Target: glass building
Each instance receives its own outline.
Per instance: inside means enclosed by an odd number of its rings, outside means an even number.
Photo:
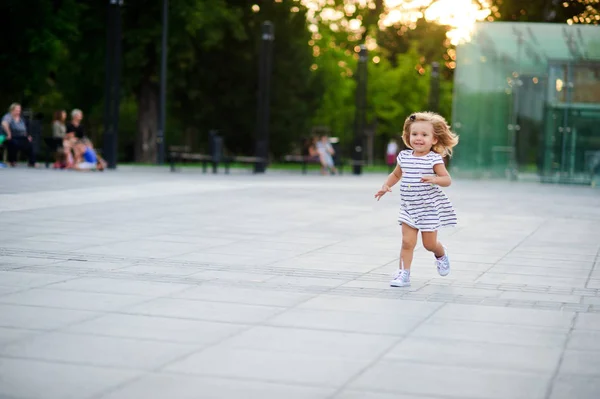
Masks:
[[[600,27],[588,25],[492,22],[476,24],[471,40],[457,47],[453,110],[453,128],[460,136],[460,142],[450,165],[456,173],[477,176],[505,176],[513,179],[535,176],[546,182],[600,184]]]

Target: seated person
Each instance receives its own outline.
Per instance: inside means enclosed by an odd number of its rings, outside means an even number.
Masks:
[[[85,140],[78,140],[75,145],[74,149],[75,155],[74,169],[79,171],[96,170],[98,163],[98,157],[94,149],[90,146],[86,144]]]
[[[95,152],[93,144],[90,139],[86,138],[82,139],[82,140],[87,147],[92,149],[95,153],[97,158],[97,168],[99,171],[103,171],[107,166],[107,162],[96,152]]]

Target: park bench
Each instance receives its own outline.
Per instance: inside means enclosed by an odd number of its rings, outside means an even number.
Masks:
[[[227,156],[223,154],[223,142],[222,137],[212,131],[209,136],[209,154],[199,153],[192,152],[190,146],[169,146],[169,156],[170,170],[174,173],[177,169],[177,164],[188,162],[198,162],[202,164],[203,173],[206,173],[209,163],[212,167],[213,173],[217,173],[219,164],[223,164],[226,174],[229,174],[231,163],[240,164],[254,165],[268,161],[260,157],[246,156]]]

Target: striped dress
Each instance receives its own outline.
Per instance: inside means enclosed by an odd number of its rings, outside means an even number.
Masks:
[[[421,182],[421,177],[435,174],[433,167],[438,164],[443,164],[443,159],[439,154],[432,152],[420,157],[413,156],[413,150],[408,149],[400,152],[397,158],[397,162],[402,170],[402,177],[400,183],[401,205],[399,215],[399,224],[405,223],[410,226],[425,232],[436,231],[442,227],[455,226],[457,222],[457,217],[450,201],[438,185]]]

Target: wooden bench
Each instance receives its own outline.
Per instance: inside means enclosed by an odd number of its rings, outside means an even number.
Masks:
[[[264,159],[259,157],[243,156],[225,156],[221,155],[217,157],[208,154],[192,153],[189,146],[169,146],[169,155],[170,169],[173,173],[177,170],[176,163],[184,163],[188,161],[202,162],[203,173],[206,173],[208,164],[211,164],[213,173],[217,173],[219,164],[223,164],[225,169],[225,173],[229,175],[231,163],[249,164],[253,165],[267,161]]]
[[[170,146],[168,156],[171,172],[177,171],[177,163],[185,163],[190,161],[195,162],[201,162],[203,173],[206,173],[208,164],[212,164],[213,173],[217,173],[219,162],[224,164],[226,173],[229,173],[229,164],[225,158],[218,157],[222,159],[217,159],[211,155],[199,153],[192,153],[190,146]]]
[[[307,172],[307,168],[309,164],[313,164],[320,165],[320,161],[314,157],[307,156],[303,155],[286,155],[283,160],[287,163],[293,163],[300,164],[302,167],[302,174],[306,174]]]

